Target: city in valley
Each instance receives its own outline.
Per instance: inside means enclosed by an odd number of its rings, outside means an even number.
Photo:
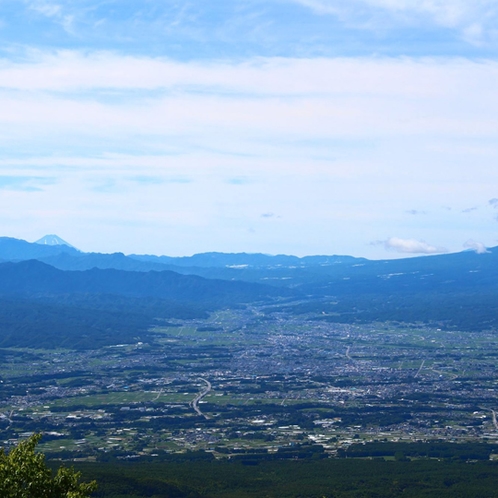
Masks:
[[[219,458],[304,454],[319,457],[344,456],[352,445],[379,443],[485,443],[498,444],[496,359],[498,355],[498,338],[494,332],[443,330],[416,323],[408,325],[392,322],[358,325],[333,323],[325,312],[294,314],[279,306],[250,306],[213,311],[208,318],[158,320],[148,333],[125,343],[91,349],[72,350],[64,349],[7,348],[0,350],[0,439],[7,448],[36,431],[45,434],[40,449],[55,458],[88,460],[161,458],[167,455],[203,450]]]

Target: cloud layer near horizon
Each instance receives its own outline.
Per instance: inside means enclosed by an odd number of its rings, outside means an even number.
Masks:
[[[428,242],[412,239],[401,239],[396,237],[392,237],[382,243],[387,250],[392,250],[400,253],[409,254],[439,254],[449,252],[445,247],[437,247],[427,243]]]
[[[460,219],[456,213],[494,197],[498,171],[494,166],[498,153],[498,64],[493,61],[474,62],[461,59],[435,59],[257,58],[241,61],[180,62],[165,58],[125,56],[113,52],[29,51],[21,59],[0,61],[0,85],[1,175],[53,179],[35,192],[4,191],[0,204],[4,227],[29,226],[34,239],[61,226],[68,230],[59,235],[84,248],[73,222],[75,216],[88,228],[105,212],[108,220],[94,230],[109,233],[109,225],[141,227],[142,235],[129,250],[134,252],[147,251],[137,241],[157,238],[157,229],[181,235],[163,251],[164,239],[157,242],[154,252],[184,253],[210,249],[305,253],[338,252],[379,257],[380,251],[368,242],[391,237],[432,241],[433,246],[458,250],[469,237],[493,246],[493,239],[482,234],[497,222],[482,210]],[[114,242],[98,235],[102,251],[122,248],[128,234],[114,227]],[[407,214],[415,210],[433,214],[422,217]],[[204,247],[195,247],[195,239],[209,240]],[[262,212],[280,213],[278,217],[261,217]],[[9,219],[9,209],[17,213]],[[125,204],[130,211],[123,217]],[[185,235],[189,230],[200,236]]]

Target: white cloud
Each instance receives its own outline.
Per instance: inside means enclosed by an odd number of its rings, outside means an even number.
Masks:
[[[403,239],[395,237],[392,237],[383,242],[384,246],[387,250],[392,250],[400,253],[419,254],[439,254],[449,252],[445,247],[438,247],[427,243],[424,241],[413,239]]]
[[[177,62],[162,58],[135,57],[106,52],[35,52],[27,54],[23,62],[0,61],[0,174],[58,178],[42,192],[5,192],[0,199],[0,233],[28,236],[7,230],[33,230],[33,239],[59,230],[78,246],[88,247],[83,231],[92,231],[96,249],[186,253],[207,250],[353,254],[365,256],[364,247],[369,247],[376,257],[385,257],[384,246],[367,246],[369,240],[405,230],[417,240],[436,240],[455,251],[468,236],[487,242],[494,224],[462,216],[460,210],[496,196],[498,148],[498,63],[490,61],[411,59],[304,59],[258,58],[245,61]],[[407,217],[406,212],[422,204],[427,215]],[[131,176],[158,178],[155,182],[129,182]],[[170,234],[150,248],[144,246],[157,238],[157,233]],[[128,221],[140,233],[129,242]],[[455,206],[451,214],[441,213],[440,205]],[[260,214],[279,213],[272,222]],[[171,182],[186,177],[190,182]],[[245,179],[234,186],[232,179]],[[73,222],[80,219],[84,230]],[[457,212],[462,219],[450,219]],[[422,254],[433,246],[425,245]]]
[[[498,134],[498,63],[455,60],[363,59],[256,59],[240,63],[213,62],[209,63],[181,63],[163,59],[127,57],[109,53],[86,54],[65,51],[54,53],[35,53],[25,63],[0,62],[0,102],[2,113],[0,124],[20,122],[27,128],[32,123],[59,126],[82,126],[112,129],[137,128],[157,132],[196,130],[208,126],[276,133],[297,134],[302,138],[313,136],[371,136],[417,134],[474,136]],[[1,92],[1,88],[15,92]]]
[[[107,89],[126,90],[150,90],[187,91],[193,93],[210,93],[223,92],[226,97],[237,97],[240,92],[257,96],[335,96],[343,99],[360,94],[369,98],[376,96],[435,99],[460,98],[463,92],[485,92],[483,98],[489,98],[495,95],[492,91],[498,81],[498,63],[492,60],[475,62],[456,58],[451,59],[423,58],[418,59],[400,58],[255,58],[242,61],[179,62],[163,58],[125,56],[109,52],[89,52],[63,50],[53,52],[33,50],[25,55],[23,62],[12,62],[6,59],[0,61],[0,88],[35,91],[68,91]]]
[[[470,249],[475,251],[478,254],[490,253],[489,252],[484,244],[471,239],[467,240],[469,241],[466,241],[463,247],[466,249]]]

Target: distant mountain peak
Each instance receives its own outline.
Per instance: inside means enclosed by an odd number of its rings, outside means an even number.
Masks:
[[[76,249],[76,248],[58,236],[54,234],[50,234],[43,237],[35,242],[37,244],[54,246],[58,246],[63,245]]]

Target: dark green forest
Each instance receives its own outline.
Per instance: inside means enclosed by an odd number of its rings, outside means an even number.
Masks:
[[[35,347],[45,349],[63,348],[76,349],[94,349],[119,343],[135,343],[139,340],[152,340],[149,330],[152,325],[171,318],[187,319],[192,318],[203,318],[207,316],[207,307],[200,304],[187,304],[156,298],[151,299],[95,294],[84,294],[74,295],[69,294],[56,296],[10,296],[0,297],[0,348],[19,347],[24,348]]]
[[[321,460],[257,462],[253,460],[229,461],[202,460],[181,462],[120,464],[116,463],[98,464],[81,463],[76,465],[86,479],[97,479],[100,489],[93,495],[97,498],[246,498],[394,498],[398,497],[421,498],[496,498],[496,484],[498,477],[498,465],[490,462],[455,462],[444,460],[394,461],[354,459],[327,459]]]

